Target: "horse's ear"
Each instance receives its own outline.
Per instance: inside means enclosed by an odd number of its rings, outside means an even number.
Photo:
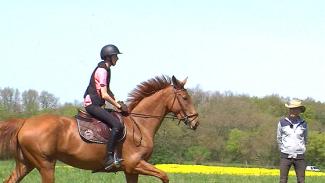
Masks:
[[[183,87],[184,87],[187,81],[188,77],[187,77],[182,81],[180,82]]]
[[[181,83],[177,80],[175,76],[173,74],[172,78],[172,82],[175,89],[181,89],[182,87]]]

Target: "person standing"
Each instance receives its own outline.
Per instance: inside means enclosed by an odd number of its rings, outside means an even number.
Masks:
[[[279,147],[280,153],[280,183],[287,183],[288,179],[288,174],[291,167],[293,165],[295,170],[298,183],[305,183],[305,167],[306,169],[305,155],[307,140],[307,124],[305,120],[299,115],[305,112],[306,108],[302,104],[301,100],[294,99],[287,104],[285,104],[285,107],[288,108],[288,113],[287,117],[281,118],[278,123],[277,132],[277,142]]]

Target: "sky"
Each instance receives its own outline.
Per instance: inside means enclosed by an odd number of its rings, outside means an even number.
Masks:
[[[119,100],[126,100],[128,95],[138,84],[155,76],[165,75],[173,76],[181,80],[188,76],[187,88],[200,88],[204,91],[232,92],[238,94],[262,97],[275,94],[284,97],[305,99],[309,97],[325,103],[325,1],[321,0],[302,1],[298,0],[230,0],[226,1],[212,0],[191,1],[187,0],[140,0],[136,1],[110,0],[69,0],[46,1],[42,0],[12,0],[0,2],[0,88],[9,87],[22,91],[32,89],[50,92],[60,99],[61,103],[83,100],[83,94],[89,82],[90,76],[100,59],[99,52],[105,44],[116,44],[122,53],[116,66],[112,68],[111,89]]]

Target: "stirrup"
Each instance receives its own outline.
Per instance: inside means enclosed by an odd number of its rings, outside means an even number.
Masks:
[[[109,165],[105,166],[105,168],[103,169],[107,170],[107,171],[111,169],[115,166],[114,162],[113,162]]]
[[[118,158],[116,153],[114,153],[114,155],[113,160],[109,160],[105,162],[105,168],[103,169],[108,170],[109,170],[114,167],[117,168],[119,168],[121,166],[121,162],[125,160],[122,160],[124,159]],[[107,165],[108,161],[109,162],[112,161],[111,163]]]
[[[118,168],[122,165],[120,163],[125,160],[123,159],[118,157],[117,153],[114,153],[114,163],[117,169]]]
[[[114,165],[117,169],[118,168],[121,166],[121,162],[124,161],[124,160],[118,157],[117,153],[114,153]]]
[[[104,167],[105,170],[109,170],[113,168],[113,167],[118,168],[121,166],[121,161],[122,163],[123,159],[116,159],[108,165],[105,165],[105,169]]]

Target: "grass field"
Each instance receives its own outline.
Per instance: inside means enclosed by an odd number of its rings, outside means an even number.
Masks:
[[[200,182],[205,183],[274,183],[278,182],[278,176],[273,175],[263,176],[256,176],[248,175],[250,176],[241,175],[209,174],[187,173],[183,174],[177,173],[167,173],[170,179],[170,183],[196,183]],[[111,174],[103,173],[99,173],[93,174],[89,171],[82,170],[73,168],[59,164],[56,169],[56,183],[97,183],[101,182],[110,183],[121,183],[125,182],[123,173]],[[4,180],[10,173],[14,166],[14,163],[10,161],[0,161],[0,182]],[[40,182],[40,177],[38,171],[35,170],[23,179],[22,183],[31,183]],[[306,182],[317,183],[325,183],[325,176],[306,176]],[[144,183],[160,183],[160,180],[154,177],[140,176],[139,182]],[[291,175],[289,178],[289,183],[296,183],[295,176]]]

